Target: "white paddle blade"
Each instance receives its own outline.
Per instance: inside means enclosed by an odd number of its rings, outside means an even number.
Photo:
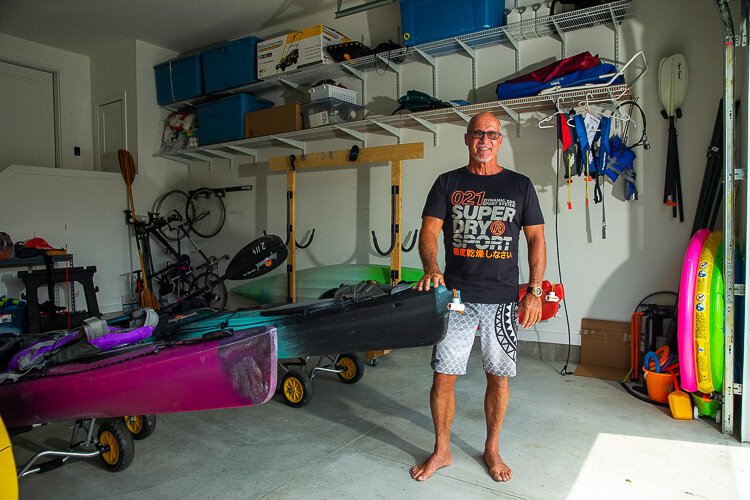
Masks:
[[[659,88],[661,103],[668,116],[675,116],[676,109],[680,107],[686,95],[687,79],[687,67],[684,55],[680,54],[675,54],[665,58],[660,62],[659,71]]]

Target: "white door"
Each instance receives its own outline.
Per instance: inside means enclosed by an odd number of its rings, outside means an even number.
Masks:
[[[120,170],[117,153],[119,149],[126,149],[124,114],[124,104],[122,99],[121,99],[97,105],[97,142],[98,160],[97,165],[99,170],[109,172],[120,172]]]
[[[50,167],[56,167],[56,147],[54,85],[54,73],[0,61],[0,117],[0,169],[10,164]]]

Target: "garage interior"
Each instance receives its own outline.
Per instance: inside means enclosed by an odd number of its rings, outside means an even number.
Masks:
[[[133,282],[141,268],[141,244],[127,211],[143,217],[176,189],[199,201],[201,187],[224,205],[220,230],[165,239],[197,264],[208,256],[217,276],[232,274],[234,257],[266,234],[280,236],[288,256],[264,277],[226,280],[226,310],[316,298],[302,285],[307,275],[323,276],[331,266],[382,266],[384,283],[423,269],[414,241],[428,191],[438,174],[466,164],[465,127],[470,116],[487,109],[500,118],[504,139],[497,162],[532,179],[544,215],[548,257],[544,279],[565,287],[556,315],[518,334],[518,367],[501,436],[501,453],[515,473],[509,483],[494,482],[482,461],[484,378],[476,342],[466,375],[459,378],[452,438],[453,464],[420,484],[408,472],[431,453],[434,436],[430,411],[431,345],[357,354],[361,380],[349,385],[335,372],[319,370],[306,387],[311,396],[295,409],[283,392],[256,406],[156,414],[154,434],[134,442],[135,456],[127,468],[113,474],[97,458],[72,457],[55,469],[18,478],[19,498],[270,498],[356,496],[367,498],[587,498],[606,494],[618,499],[657,493],[666,497],[746,498],[750,489],[749,408],[742,389],[748,377],[744,289],[747,207],[748,0],[574,2],[549,15],[550,2],[505,0],[505,27],[487,31],[481,42],[473,33],[443,36],[439,41],[404,40],[404,1],[156,2],[0,0],[0,127],[0,229],[18,243],[38,238],[65,252],[47,264],[0,260],[0,296],[30,298],[20,273],[34,271],[44,285],[50,280],[44,269],[81,269],[82,281],[68,288],[69,277],[52,287],[77,312],[114,318],[138,306]],[[653,315],[642,323],[655,348],[671,337],[685,256],[700,208],[715,120],[729,158],[718,161],[716,186],[734,185],[719,195],[718,214],[710,223],[737,252],[727,258],[735,271],[724,274],[734,291],[725,302],[725,379],[713,396],[713,414],[675,420],[668,404],[652,404],[623,390],[647,382],[630,380],[631,368],[649,364],[631,356],[634,311]],[[208,129],[191,130],[195,109],[218,102],[202,96],[159,105],[158,69],[250,35],[266,41],[314,25],[324,25],[369,48],[396,42],[381,54],[295,69],[291,49],[267,78],[213,97],[256,95],[266,107],[301,103],[303,123],[288,132],[274,132],[242,137],[204,143]],[[604,203],[594,203],[594,184],[579,176],[566,183],[554,112],[595,106],[613,109],[632,100],[628,116],[630,144],[643,137],[649,148],[635,146],[630,200],[624,177],[602,184]],[[586,50],[623,71],[623,80],[608,86],[498,101],[497,84]],[[74,418],[10,436],[11,452],[19,469],[40,451],[67,450]],[[690,74],[675,125],[678,139],[670,145],[670,121],[662,117],[660,63],[681,53]],[[314,106],[310,90],[329,79],[356,93],[359,101],[338,124]],[[678,148],[681,187],[679,207],[666,205],[666,179]],[[412,110],[398,98],[416,90],[447,106]],[[274,280],[273,299],[253,301],[238,294],[262,280]],[[161,269],[170,258],[151,232],[154,266]],[[525,244],[519,246],[520,283],[529,279]],[[174,302],[174,290],[153,289],[163,303]],[[716,107],[728,96],[738,104],[726,114]],[[423,16],[458,17],[459,2],[443,2],[456,11]],[[727,37],[721,14],[731,15],[734,37]],[[402,331],[383,334],[408,336],[418,325],[404,321]],[[319,357],[311,356],[303,373],[311,373]],[[725,86],[725,63],[734,73]],[[280,384],[288,365],[273,376]],[[132,164],[117,154],[128,150]]]

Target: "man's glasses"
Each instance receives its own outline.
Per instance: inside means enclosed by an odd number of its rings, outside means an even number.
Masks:
[[[481,140],[486,136],[490,140],[494,141],[499,139],[503,135],[499,132],[490,130],[491,131],[476,130],[472,130],[467,134],[474,139]]]

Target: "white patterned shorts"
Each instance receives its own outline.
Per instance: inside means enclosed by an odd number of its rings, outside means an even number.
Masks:
[[[450,312],[447,332],[443,340],[434,346],[431,366],[435,372],[454,375],[462,375],[466,373],[466,368],[477,330],[480,334],[483,371],[494,375],[512,377],[516,375],[517,319],[517,303],[487,304],[465,303],[465,313]]]

